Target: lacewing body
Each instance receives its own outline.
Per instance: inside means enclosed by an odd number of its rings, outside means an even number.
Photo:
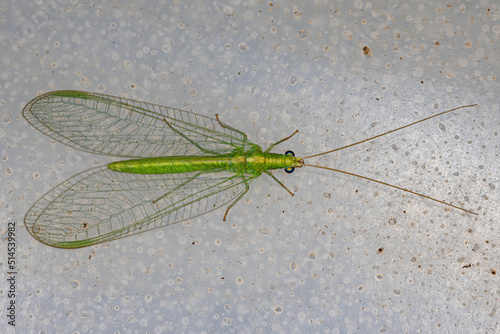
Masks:
[[[76,175],[55,187],[35,203],[25,217],[25,224],[30,234],[39,241],[47,245],[60,248],[79,248],[110,241],[188,220],[222,207],[227,207],[223,220],[225,220],[229,210],[246,194],[252,181],[264,173],[271,177],[291,194],[282,183],[271,174],[270,170],[282,168],[291,173],[294,168],[308,166],[326,169],[366,179],[439,202],[473,214],[475,213],[439,200],[399,187],[358,175],[326,167],[305,164],[304,159],[326,154],[367,141],[457,109],[471,106],[465,106],[446,111],[405,126],[345,147],[303,158],[295,157],[291,150],[284,154],[270,153],[272,149],[298,132],[273,144],[265,151],[259,146],[249,141],[246,134],[220,121],[216,114],[216,119],[183,110],[101,94],[67,90],[50,92],[37,97],[24,106],[23,115],[34,127],[56,140],[81,151],[124,158],[124,160],[88,170]]]

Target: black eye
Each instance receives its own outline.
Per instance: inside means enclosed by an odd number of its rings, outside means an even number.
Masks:
[[[289,167],[284,169],[286,173],[291,173],[295,170],[294,169],[293,167]],[[288,151],[284,153],[286,154],[284,155],[291,156],[295,156],[294,152],[292,151]]]

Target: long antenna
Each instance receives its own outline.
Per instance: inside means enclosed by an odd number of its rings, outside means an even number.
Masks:
[[[454,108],[437,114],[406,125],[386,132],[370,138],[345,146],[331,150],[325,152],[312,155],[302,158],[304,159],[308,159],[310,158],[328,154],[337,151],[350,147],[369,141],[383,136],[403,129],[425,121],[456,110],[470,107],[477,106],[477,104],[474,104],[470,105],[466,105]]]
[[[332,171],[364,179],[377,183],[397,189],[406,192],[423,197],[424,198],[437,202],[441,204],[444,204],[471,214],[478,215],[477,213],[470,211],[465,209],[437,199],[409,190],[404,188],[387,183],[370,178],[349,172],[323,166],[304,164],[303,166],[313,167]]]

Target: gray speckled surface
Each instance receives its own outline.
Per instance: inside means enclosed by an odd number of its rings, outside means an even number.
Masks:
[[[438,1],[404,4],[398,1],[382,4],[360,1],[327,3],[238,1],[218,2],[166,2],[156,6],[146,2],[107,2],[53,1],[13,1],[0,5],[1,78],[0,113],[0,213],[3,233],[9,223],[16,223],[16,328],[18,333],[40,333],[289,332],[365,333],[468,332],[491,333],[500,331],[499,177],[499,6],[492,1],[467,3]],[[227,123],[247,133],[250,139],[264,147],[299,128],[300,133],[275,151],[290,149],[302,156],[349,144],[458,105],[477,103],[478,107],[460,110],[424,124],[318,159],[321,163],[399,185],[478,211],[477,217],[414,196],[351,177],[306,168],[289,175],[277,170],[274,174],[296,194],[293,198],[265,176],[255,181],[246,197],[231,210],[228,222],[222,222],[223,209],[175,226],[93,247],[76,250],[52,249],[32,239],[22,222],[31,205],[54,186],[78,172],[110,161],[108,157],[91,155],[66,147],[33,129],[22,117],[22,107],[37,94],[60,89],[77,89],[127,97],[194,111],[210,116],[216,113]],[[0,262],[1,333],[15,332],[5,321],[9,299],[6,234],[2,235]]]

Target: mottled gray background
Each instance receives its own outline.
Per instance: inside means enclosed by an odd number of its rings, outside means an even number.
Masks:
[[[16,222],[17,302],[16,333],[95,333],[236,332],[337,333],[500,332],[499,187],[499,68],[500,22],[499,5],[493,1],[393,1],[384,3],[359,1],[278,1],[166,1],[154,6],[148,1],[46,1],[11,1],[0,4],[0,86],[0,214],[3,233],[8,222]],[[223,209],[182,224],[101,245],[77,250],[52,249],[32,239],[22,222],[31,205],[54,186],[80,171],[109,162],[109,157],[95,156],[70,149],[33,129],[22,117],[22,107],[37,94],[60,89],[75,89],[123,96],[198,112],[212,117],[217,112],[223,121],[246,132],[251,140],[264,147],[299,128],[300,133],[274,151],[290,149],[303,156],[346,145],[456,106],[477,103],[479,107],[463,109],[394,134],[312,161],[400,185],[478,212],[478,217],[370,182],[330,172],[305,168],[287,176],[282,170],[273,173],[296,194],[293,198],[266,176],[253,183],[247,196],[230,211],[228,222],[222,222]],[[14,329],[6,324],[7,291],[7,233],[3,234],[0,250],[0,332],[13,333]]]

